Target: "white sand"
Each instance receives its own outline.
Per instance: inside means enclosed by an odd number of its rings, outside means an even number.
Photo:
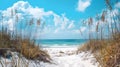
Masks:
[[[29,61],[29,62],[28,65],[30,67],[98,67],[98,65],[95,61],[95,59],[93,55],[89,52],[84,53],[86,52],[82,52],[78,54],[76,54],[76,52],[77,48],[75,47],[69,48],[71,47],[64,48],[60,48],[62,47],[57,48],[53,47],[55,48],[43,48],[43,50],[47,51],[50,55],[52,59],[52,61],[51,62],[53,63],[50,63],[38,62],[38,63],[33,61]],[[25,65],[24,63],[24,66],[23,63],[23,62],[19,63],[24,67]],[[28,61],[28,60],[27,60],[23,58],[27,63]],[[9,67],[11,67],[10,63],[8,66]],[[3,58],[2,62],[4,60]],[[2,67],[1,64],[0,67]],[[17,58],[16,60],[18,60]]]
[[[48,51],[48,52],[50,55],[52,59],[54,64],[45,64],[45,67],[98,67],[98,65],[95,61],[95,59],[93,55],[89,52],[84,53],[86,52],[84,52],[77,54],[76,53],[77,48],[75,47],[71,47],[73,48],[44,48],[44,50]],[[44,63],[43,64],[44,66]]]

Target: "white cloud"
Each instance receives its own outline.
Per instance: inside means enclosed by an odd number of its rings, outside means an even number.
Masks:
[[[33,8],[32,7],[27,1],[19,1],[15,3],[14,4],[12,7],[12,8],[20,10],[24,12],[29,8]]]
[[[54,17],[53,22],[54,20],[55,26],[57,26],[61,23],[62,19],[61,20],[60,16],[55,14]]]
[[[76,33],[80,34],[80,30],[73,30],[74,33]]]
[[[62,20],[63,18],[61,25],[61,29],[64,29],[62,30],[66,29],[67,25],[69,21],[70,20],[66,17],[64,16],[66,15],[62,15]]]
[[[55,14],[51,11],[44,11],[44,8],[33,7],[27,2],[23,1],[19,1],[17,2],[11,7],[7,8],[7,10],[1,11],[5,17],[9,17],[10,19],[11,15],[11,13],[12,11],[15,16],[15,9],[19,14],[23,15],[27,15],[30,16],[30,15],[34,17],[32,18],[38,18],[36,19],[41,18],[43,18],[45,16],[49,16]]]
[[[19,1],[17,2],[12,6],[8,8],[5,10],[1,11],[1,12],[4,16],[5,17],[4,20],[7,23],[10,30],[13,30],[13,26],[14,28],[13,24],[15,23],[15,18],[17,14],[19,18],[19,22],[21,22],[25,24],[24,22],[26,22],[26,19],[28,21],[32,18],[38,19],[39,18],[41,19],[41,23],[45,22],[43,21],[47,22],[45,24],[47,25],[50,24],[48,25],[52,24],[50,27],[46,26],[44,28],[42,32],[41,33],[41,29],[39,30],[38,31],[36,36],[44,35],[48,35],[54,33],[54,34],[58,33],[56,34],[61,34],[66,33],[64,34],[68,33],[73,32],[73,30],[75,26],[74,21],[75,20],[72,20],[66,17],[66,15],[64,14],[59,15],[55,13],[52,11],[45,11],[44,8],[34,7],[30,5],[27,1]],[[11,13],[12,13],[11,11],[13,10],[13,17],[11,17]],[[17,13],[15,13],[15,10],[17,10]],[[52,17],[52,18],[49,17],[53,16]],[[74,32],[74,33],[78,33],[76,32]],[[48,21],[49,19],[49,23]]]
[[[45,12],[44,9],[36,7],[37,8],[30,8],[26,11],[30,14],[33,15],[34,18],[43,18],[43,16],[49,16],[53,14],[53,12],[51,11]]]
[[[75,26],[73,22],[71,22],[68,27],[68,29],[74,28],[74,26]]]
[[[13,5],[13,8],[19,10],[28,14],[29,15],[31,15],[35,18],[42,18],[44,16],[48,16],[54,14],[52,13],[54,12],[50,11],[45,12],[44,9],[45,8],[32,7],[28,2],[20,1],[18,2]]]
[[[91,4],[91,0],[79,0],[77,5],[77,9],[76,7],[77,11],[84,12],[88,6],[89,7]]]
[[[31,6],[28,2],[20,1],[16,3],[15,3],[12,8],[16,9],[16,7],[18,11],[19,10],[24,13],[28,15],[32,15],[33,17],[39,19],[37,18],[41,18],[45,20],[44,16],[45,17],[49,16],[47,17],[51,16],[55,17],[54,18],[50,20],[53,21],[56,28],[55,31],[57,28],[59,32],[61,30],[72,29],[74,26],[73,20],[68,19],[65,15],[66,14],[59,15],[55,13],[52,11],[44,11],[44,8],[40,8],[36,7],[35,8]],[[46,20],[48,20],[47,18]]]
[[[117,8],[120,8],[120,2],[119,2],[115,4],[116,9]]]
[[[55,29],[54,33],[57,33],[61,30],[58,28],[56,29]]]
[[[7,23],[9,30],[12,30],[10,31],[14,30],[14,21],[12,19],[8,20],[8,23]]]
[[[55,33],[56,33],[69,30],[73,29],[75,27],[74,22],[74,21],[69,19],[64,15],[66,14],[62,14],[62,16],[61,16],[54,14],[54,21],[56,28],[54,32]]]
[[[83,32],[86,30],[86,27],[80,27],[80,31]]]

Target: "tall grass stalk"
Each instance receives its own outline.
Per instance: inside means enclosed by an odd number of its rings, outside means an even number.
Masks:
[[[112,7],[115,7],[111,4],[111,0],[105,0],[106,4],[108,7],[106,11],[102,11],[104,12],[99,16],[96,17],[99,18],[95,20],[97,20],[96,30],[96,34],[94,32],[94,35],[96,35],[96,38],[95,40],[94,38],[89,36],[90,37],[88,37],[90,41],[88,42],[84,45],[77,50],[79,51],[91,51],[94,55],[97,61],[98,63],[99,61],[99,66],[102,67],[119,67],[120,65],[120,48],[119,50],[120,46],[120,25],[119,27],[120,23],[119,23],[120,21],[119,14],[117,14],[113,12],[114,8]],[[106,33],[107,30],[108,32],[107,40],[105,37]],[[107,19],[108,15],[110,18],[109,22],[108,20],[107,22],[108,17]],[[88,32],[90,33],[90,27],[89,25],[89,30]],[[98,33],[99,31],[100,35]],[[92,34],[88,34],[90,35]],[[88,22],[89,24],[89,21]]]
[[[33,18],[30,19],[28,23],[27,21],[25,22],[29,24],[26,25],[24,29],[23,24],[24,26],[23,22],[21,22],[19,21],[19,17],[16,9],[11,9],[11,17],[10,17],[13,21],[14,19],[13,24],[13,30],[10,31],[9,28],[4,26],[3,23],[4,23],[3,20],[4,18],[3,17],[1,18],[2,20],[0,34],[0,48],[9,48],[13,49],[14,47],[14,50],[11,50],[11,52],[14,51],[19,53],[18,57],[19,57],[18,59],[12,58],[12,66],[19,67],[21,67],[21,63],[24,63],[25,67],[28,67],[29,65],[29,61],[24,61],[26,60],[22,59],[24,57],[29,60],[36,60],[46,62],[50,62],[50,56],[38,46],[35,43],[35,36],[33,37],[30,36],[35,35],[33,32],[29,32],[30,29],[31,31],[35,23],[35,19]],[[37,28],[33,31],[37,32],[37,30],[38,30],[41,23],[39,22],[41,21],[39,18],[37,21],[36,19],[36,24],[37,24],[35,28]],[[2,55],[2,57],[6,58],[6,56],[3,54],[6,54],[6,52],[3,52],[8,50],[4,50],[2,51],[0,51]],[[20,29],[17,28],[17,25],[20,24]],[[5,65],[7,65],[6,59],[5,60]],[[22,33],[25,32],[27,33]]]

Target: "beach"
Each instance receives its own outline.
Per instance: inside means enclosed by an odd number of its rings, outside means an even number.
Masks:
[[[4,0],[0,0],[1,5],[0,8],[0,67],[120,67],[120,13],[120,0],[70,0],[72,1],[66,0],[39,0],[35,1],[31,0],[16,0],[10,1]]]
[[[21,61],[23,61],[23,59],[27,62],[28,67],[98,67],[98,64],[95,59],[93,55],[89,52],[85,52],[77,53],[76,50],[77,52],[77,47],[52,47],[48,48],[43,48],[43,50],[45,50],[50,55],[51,59],[51,63],[41,62],[43,61],[39,62],[31,60],[28,60],[24,58],[21,59],[18,58],[16,54],[14,54],[14,55],[16,59],[15,60],[17,65],[18,61],[19,60],[21,60],[20,63],[18,64],[22,64],[20,65],[24,66],[26,65],[22,62]],[[4,61],[9,62],[13,61],[10,59],[6,59],[2,58],[2,60],[1,60],[4,65]],[[7,67],[11,67],[11,63],[5,64],[7,65]],[[2,67],[1,64],[0,67]]]
[[[93,55],[89,52],[82,52],[77,54],[76,51],[77,51],[77,47],[72,47],[62,48],[58,47],[60,48],[44,48],[44,50],[48,51],[48,52],[50,55],[52,59],[53,64],[45,64],[45,67],[98,67],[98,64],[94,61],[96,61]],[[44,63],[43,64],[44,66]]]
[[[3,63],[4,67],[6,65],[8,67],[12,67],[12,65],[15,65],[24,67],[28,66],[26,67],[98,67],[98,62],[97,64],[95,57],[94,59],[94,55],[89,51],[85,52],[79,52],[79,53],[77,52],[78,48],[82,45],[84,45],[84,43],[88,40],[83,40],[79,39],[81,40],[76,39],[70,40],[72,39],[65,39],[67,40],[63,39],[65,40],[41,40],[43,41],[39,40],[38,42],[43,43],[39,45],[41,46],[37,46],[41,48],[39,49],[42,50],[47,53],[50,57],[51,59],[49,64],[49,62],[45,62],[36,60],[30,60],[28,59],[23,56],[21,56],[20,58],[19,53],[15,52],[12,52],[12,57],[10,58],[1,58],[1,62],[0,67],[2,67],[2,65]],[[14,64],[13,63],[14,61]]]

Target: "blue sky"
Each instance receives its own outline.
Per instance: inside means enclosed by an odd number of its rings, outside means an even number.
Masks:
[[[20,22],[22,22],[26,20],[26,16],[27,14],[30,15],[29,20],[31,16],[36,19],[40,18],[41,20],[41,22],[43,25],[45,21],[45,25],[44,28],[41,33],[40,29],[39,31],[38,29],[37,34],[35,34],[36,38],[49,39],[76,39],[87,38],[87,33],[84,34],[86,35],[80,35],[79,29],[80,30],[81,28],[82,32],[86,32],[84,31],[88,29],[82,25],[84,24],[80,21],[83,19],[86,19],[90,17],[94,17],[96,14],[100,14],[106,7],[105,2],[104,0],[0,0],[0,9],[3,14],[9,13],[11,8],[14,9],[14,8],[18,9],[18,14],[20,17],[19,23]],[[5,22],[9,22],[11,25],[10,27],[14,27],[12,25],[10,22],[14,21],[10,19]],[[35,29],[35,25],[33,25],[34,30]],[[7,17],[8,17],[8,15],[4,15]],[[24,5],[19,5],[22,4]],[[23,14],[25,15],[22,15]]]
[[[60,15],[64,13],[65,13],[68,18],[78,20],[81,18],[87,18],[91,16],[93,16],[97,13],[100,13],[103,8],[104,10],[105,6],[105,1],[103,0],[96,0],[98,1],[94,0],[80,0],[83,1],[90,1],[90,6],[89,4],[88,8],[85,9],[84,12],[78,11],[76,9],[78,5],[79,0],[70,0],[72,1],[68,0],[51,0],[53,1],[49,0],[35,0],[37,1],[31,0],[20,0],[22,1],[26,1],[30,3],[30,5],[34,6],[32,7],[36,7],[36,6],[40,8],[44,8],[46,12],[47,11],[51,10]],[[7,8],[12,6],[14,3],[18,2],[18,0],[1,0],[0,3],[0,9],[3,10],[7,9]]]

